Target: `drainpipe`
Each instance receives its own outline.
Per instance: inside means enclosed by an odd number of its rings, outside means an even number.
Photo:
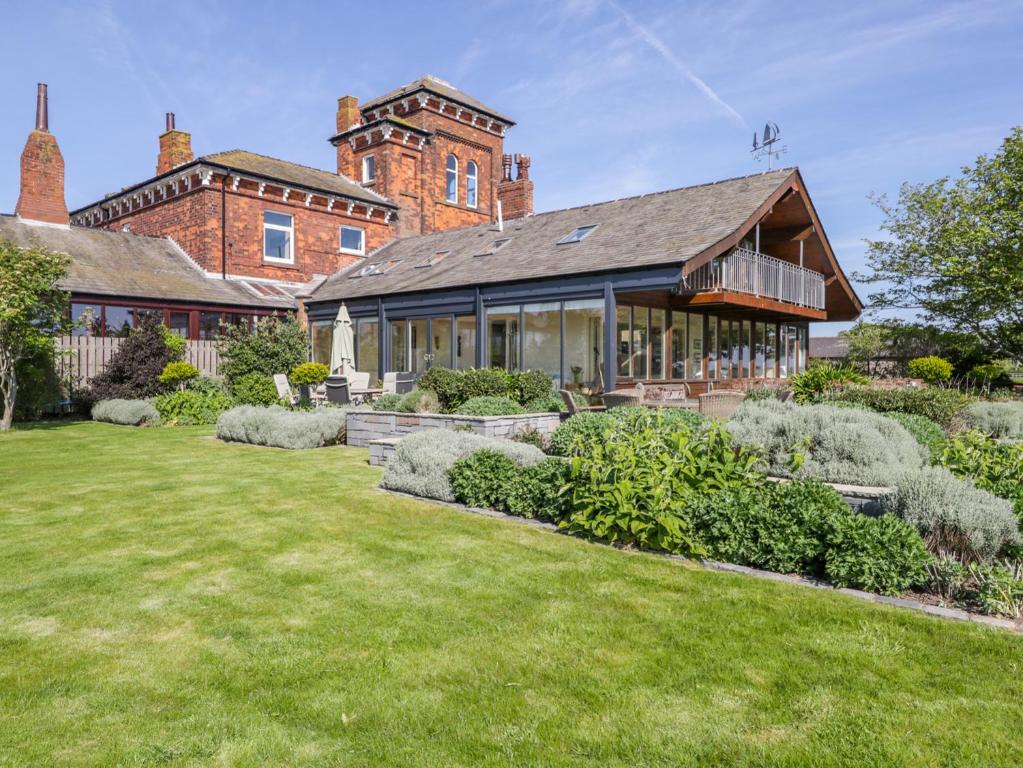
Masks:
[[[616,358],[616,337],[617,333],[616,304],[612,283],[605,280],[604,288],[604,392],[614,392],[617,365]]]
[[[222,279],[226,279],[227,271],[227,249],[226,226],[226,191],[227,175],[225,174],[222,179],[221,188],[221,237],[222,259]]]

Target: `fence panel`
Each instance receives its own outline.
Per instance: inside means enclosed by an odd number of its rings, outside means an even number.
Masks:
[[[85,387],[97,375],[103,371],[121,344],[123,339],[110,337],[65,336],[57,339],[56,347],[59,353],[57,363],[61,381],[67,382],[73,388]],[[204,376],[218,376],[219,356],[214,342],[210,340],[187,340],[185,360],[197,367]]]

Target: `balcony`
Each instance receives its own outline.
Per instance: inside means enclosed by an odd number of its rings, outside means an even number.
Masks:
[[[738,247],[726,255],[715,259],[684,278],[679,290],[682,295],[709,292],[735,292],[774,300],[798,306],[819,310],[825,310],[825,280],[823,275],[753,250]]]

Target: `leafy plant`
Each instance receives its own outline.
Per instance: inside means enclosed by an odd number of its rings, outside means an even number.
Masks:
[[[151,402],[146,400],[114,399],[97,401],[92,408],[92,419],[96,421],[132,426],[143,426],[159,424],[160,419],[159,414]]]
[[[926,467],[906,473],[898,483],[896,493],[886,501],[886,507],[917,528],[932,553],[950,553],[962,560],[991,560],[1007,547],[1019,542],[1019,527],[1009,502],[956,477],[943,467]]]
[[[417,413],[422,414],[439,413],[441,409],[438,397],[433,391],[425,389],[417,388],[403,395],[395,410],[405,413]]]
[[[506,508],[509,513],[528,518],[537,518],[556,522],[566,515],[570,468],[567,462],[558,458],[549,458],[531,467],[518,470],[508,489],[506,503]]]
[[[18,372],[25,372],[25,362],[42,354],[52,358],[53,343],[51,339],[67,326],[65,315],[69,295],[58,287],[58,282],[66,277],[71,260],[67,254],[54,252],[38,246],[20,247],[7,240],[0,240],[0,432],[11,429],[18,392]]]
[[[1006,561],[992,565],[983,565],[973,564],[970,568],[970,573],[977,583],[977,601],[980,607],[985,613],[1005,616],[1018,620],[1023,618],[1023,562]]]
[[[321,363],[307,362],[298,365],[291,369],[289,377],[289,381],[294,384],[300,386],[314,386],[323,383],[329,374],[329,370],[327,366]]]
[[[270,376],[257,372],[251,372],[241,376],[234,381],[232,391],[235,401],[240,404],[255,406],[262,406],[279,405],[280,399],[274,381]]]
[[[924,380],[927,384],[936,385],[945,383],[950,380],[953,372],[953,364],[939,356],[926,356],[910,360],[908,364],[908,372],[910,377]]]
[[[510,439],[514,441],[532,445],[542,450],[546,449],[546,437],[533,426],[526,426],[526,427],[511,435]]]
[[[374,411],[398,411],[403,398],[402,395],[394,393],[386,393],[377,397],[373,400],[372,407]]]
[[[279,406],[265,407],[244,405],[235,407],[221,414],[217,420],[217,437],[222,440],[289,449],[307,449],[343,443],[346,435],[346,419],[348,408],[319,408],[313,411],[292,411]]]
[[[757,450],[763,455],[764,467],[769,474],[785,477],[814,478],[829,482],[877,486],[895,486],[906,470],[923,466],[928,457],[924,448],[898,423],[881,415],[856,408],[838,408],[827,405],[804,406],[776,401],[742,403],[728,426],[738,444]]]
[[[908,414],[896,412],[891,412],[885,416],[895,421],[910,433],[921,446],[925,447],[932,458],[939,454],[947,439],[944,430],[936,423],[926,417],[913,414]]]
[[[973,398],[953,389],[937,387],[897,387],[887,388],[851,387],[833,395],[832,399],[839,402],[854,404],[882,413],[898,412],[923,416],[946,428],[950,426],[956,417]]]
[[[482,368],[480,369],[471,369],[463,371],[459,391],[460,403],[473,397],[488,396],[508,396],[507,373],[501,368]]]
[[[191,380],[199,377],[200,373],[199,369],[190,363],[184,361],[176,360],[168,363],[160,374],[158,378],[160,382],[168,386],[184,389],[187,383]]]
[[[515,462],[502,453],[491,449],[483,449],[466,457],[456,460],[449,471],[449,479],[456,500],[469,506],[491,508],[504,510],[511,486],[519,469]]]
[[[789,378],[790,386],[798,403],[804,404],[820,402],[828,394],[849,384],[867,384],[868,378],[852,367],[844,364],[840,365],[828,361],[814,364],[804,371]]]
[[[209,393],[216,392],[225,394],[229,394],[229,389],[223,380],[204,376],[199,376],[189,381],[186,386],[187,390],[205,393]]]
[[[280,318],[273,315],[259,320],[251,333],[244,326],[223,326],[216,342],[220,357],[219,372],[232,386],[243,377],[254,372],[268,377],[289,371],[306,360],[308,339],[299,322],[293,317]]]
[[[957,435],[946,443],[935,459],[935,463],[948,469],[957,477],[968,478],[977,486],[1013,503],[1016,516],[1023,522],[1023,443],[1000,443],[978,431],[968,431]]]
[[[551,435],[548,450],[552,455],[571,456],[583,450],[592,442],[602,439],[605,433],[623,430],[632,431],[655,426],[665,431],[700,429],[708,424],[707,419],[698,413],[684,409],[652,409],[641,407],[620,407],[605,411],[589,411],[575,414],[560,424]]]
[[[856,514],[848,514],[838,518],[837,523],[830,533],[826,555],[825,574],[834,586],[853,588],[886,595],[897,595],[926,579],[925,565],[928,560],[927,550],[919,534],[907,523],[892,515],[883,515],[877,518]]]
[[[1011,380],[1008,369],[1002,362],[992,362],[979,364],[970,369],[967,374],[967,378],[984,386],[995,387],[1007,386],[1011,385]]]
[[[473,416],[496,416],[522,414],[527,411],[515,401],[507,397],[501,396],[479,396],[467,400],[455,410],[455,414]]]
[[[222,391],[212,391],[204,392],[186,389],[163,395],[160,395],[153,399],[153,404],[164,423],[183,425],[210,425],[215,424],[219,415],[232,407],[232,399]]]
[[[187,347],[187,341],[184,337],[173,332],[165,326],[161,326],[164,342],[175,360],[179,360],[183,358]]]
[[[167,335],[161,322],[154,317],[144,317],[140,325],[127,337],[121,340],[120,346],[108,362],[103,372],[93,378],[90,387],[90,400],[117,399],[135,399],[151,397],[166,390],[168,386],[159,380],[160,375],[168,365],[176,360],[176,352],[167,345]]]
[[[933,558],[925,565],[926,579],[926,591],[938,596],[944,601],[952,603],[958,602],[966,595],[969,570],[956,558],[943,553],[937,557]]]
[[[549,374],[541,370],[527,370],[507,374],[507,384],[508,396],[522,404],[555,394],[553,380]]]
[[[435,392],[443,410],[449,412],[458,407],[466,398],[463,394],[462,385],[464,376],[462,371],[439,366],[433,366],[423,373],[418,382],[418,387]]]

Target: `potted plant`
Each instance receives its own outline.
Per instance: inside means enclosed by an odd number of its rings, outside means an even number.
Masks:
[[[329,373],[328,367],[320,363],[309,362],[297,365],[292,370],[289,376],[291,382],[299,387],[300,401],[307,402],[311,400],[311,387],[318,386],[324,382]]]

